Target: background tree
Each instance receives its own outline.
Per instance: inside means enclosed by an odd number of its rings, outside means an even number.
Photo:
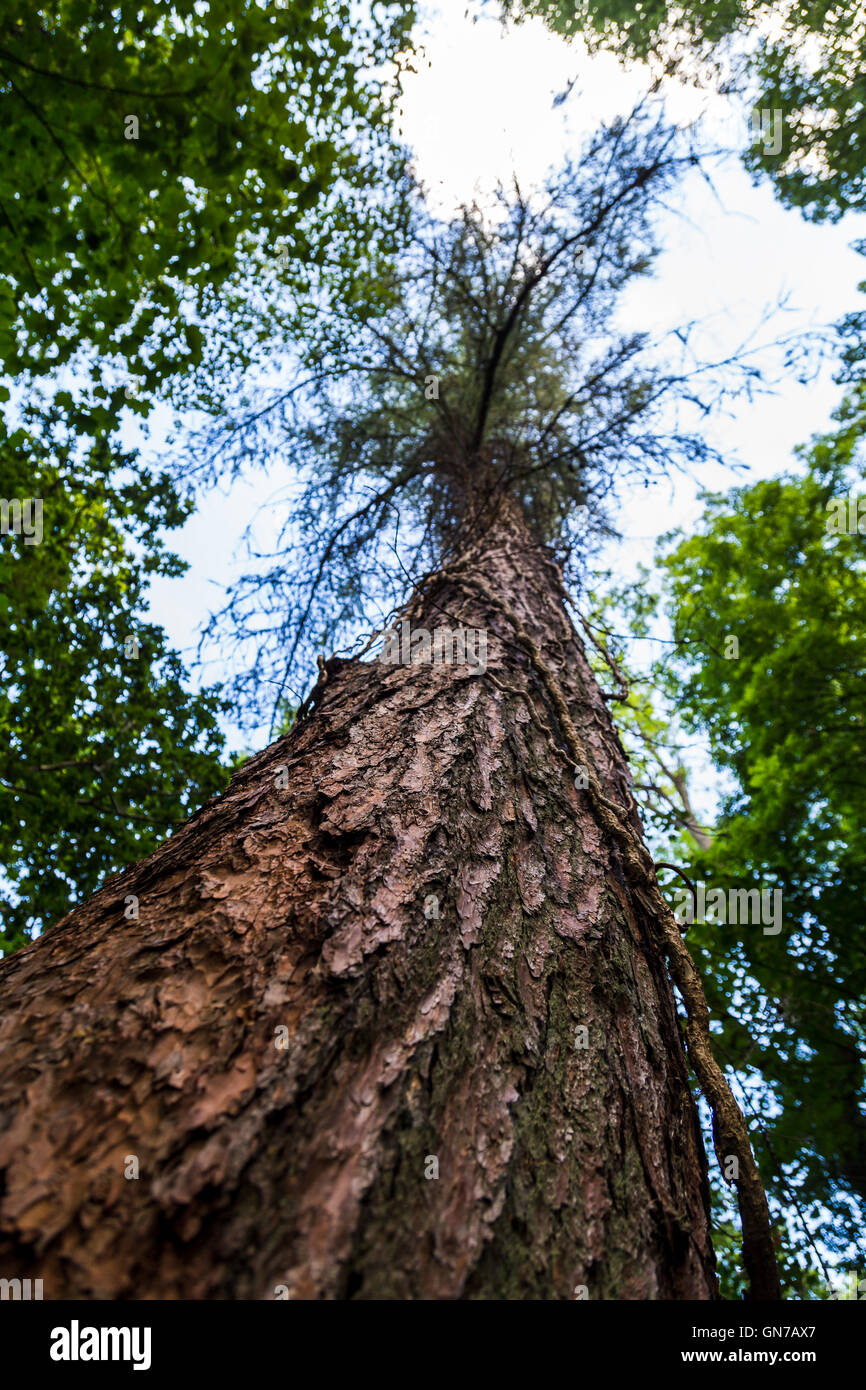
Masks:
[[[610,312],[624,284],[647,268],[654,249],[650,211],[690,155],[667,128],[640,114],[603,132],[536,206],[518,195],[498,222],[470,210],[455,228],[422,225],[379,313],[323,321],[313,365],[327,376],[331,353],[353,343],[341,386],[314,389],[294,430],[312,470],[300,524],[321,544],[310,569],[295,576],[297,633],[321,610],[337,631],[344,591],[357,594],[394,506],[407,518],[409,557],[431,558],[397,617],[423,634],[398,664],[330,657],[288,735],[245,764],[229,787],[147,860],[113,881],[0,970],[13,1009],[3,1027],[3,1260],[12,1272],[39,1265],[58,1292],[107,1295],[382,1297],[714,1297],[705,1169],[667,963],[682,997],[688,1054],[713,1108],[716,1150],[738,1190],[752,1295],[779,1294],[765,1203],[742,1118],[711,1055],[702,990],[641,838],[626,765],[605,704],[567,617],[553,546],[567,539],[573,506],[601,498],[613,462],[659,467],[663,457],[706,457],[700,437],[664,434],[661,401],[697,391],[692,375],[653,366],[648,342],[610,332]],[[425,661],[423,635],[445,619],[489,636],[485,661]],[[53,1064],[30,1090],[21,1083],[50,1028]],[[51,1190],[49,1231],[33,1188],[37,1149]],[[56,1010],[45,1010],[45,972],[56,982]],[[98,1107],[66,1103],[84,1085]]]

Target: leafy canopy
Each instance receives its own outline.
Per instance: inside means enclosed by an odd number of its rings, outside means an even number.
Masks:
[[[672,7],[663,0],[548,0],[497,0],[503,14],[519,19],[537,14],[556,32],[568,36],[582,35],[591,48],[607,47],[627,58],[652,59],[664,72],[686,72],[690,77],[708,69],[728,90],[736,88],[747,94],[753,107],[780,112],[784,122],[781,152],[756,140],[747,154],[748,166],[772,180],[782,201],[816,220],[839,218],[846,210],[863,208],[866,180],[866,13],[861,5],[838,4],[833,0],[685,0]]]
[[[0,24],[0,241],[0,354],[10,372],[48,372],[70,359],[83,343],[107,358],[119,356],[150,390],[164,376],[196,364],[202,352],[200,321],[253,246],[281,253],[286,264],[324,257],[330,236],[352,206],[346,199],[315,219],[339,178],[356,190],[375,188],[391,146],[387,118],[392,94],[375,72],[405,44],[413,16],[412,5],[380,4],[377,22],[367,21],[344,0],[261,3],[257,0],[172,0],[169,4],[136,0],[51,0],[37,9],[27,0],[10,0]]]

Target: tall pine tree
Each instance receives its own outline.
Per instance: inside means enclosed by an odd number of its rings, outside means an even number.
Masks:
[[[313,630],[338,636],[375,585],[396,513],[406,530],[412,584],[386,622],[381,653],[329,656],[290,731],[239,769],[230,786],[149,857],[110,882],[2,968],[2,1267],[11,1275],[38,1272],[50,1297],[554,1298],[709,1299],[718,1295],[709,1227],[707,1170],[686,1061],[713,1107],[716,1155],[738,1195],[752,1296],[779,1297],[767,1209],[743,1120],[711,1051],[703,990],[644,845],[623,748],[568,614],[561,565],[578,516],[601,519],[616,477],[707,456],[703,439],[664,430],[663,401],[697,389],[691,372],[664,369],[647,339],[611,328],[619,293],[653,258],[652,209],[691,155],[668,129],[640,113],[603,131],[536,204],[516,194],[487,219],[474,209],[447,228],[423,223],[377,312],[321,316],[306,410],[292,396],[294,457],[308,475],[298,550],[236,595],[235,619],[284,606],[276,710]]]

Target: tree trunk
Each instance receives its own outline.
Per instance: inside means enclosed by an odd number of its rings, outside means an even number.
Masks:
[[[333,670],[308,718],[241,769],[227,789],[146,860],[119,876],[1,968],[0,1169],[0,1276],[43,1277],[46,1298],[545,1298],[708,1299],[718,1296],[709,1234],[706,1165],[670,983],[653,928],[576,778],[555,713],[506,616],[458,573],[443,572],[413,604],[410,629],[465,626],[488,630],[487,666],[353,661]],[[554,569],[510,503],[465,557],[492,595],[506,599],[555,671],[605,791],[637,823],[623,750],[566,611]]]

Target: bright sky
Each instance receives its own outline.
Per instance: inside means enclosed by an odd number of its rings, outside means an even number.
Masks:
[[[417,169],[437,211],[444,212],[516,175],[526,187],[537,183],[603,119],[628,109],[648,87],[647,70],[636,64],[627,71],[609,54],[594,55],[549,33],[539,20],[505,30],[490,16],[474,22],[463,15],[463,0],[446,0],[429,10],[421,29],[426,56],[416,76],[407,78],[402,114],[402,135],[415,150]],[[800,327],[827,325],[860,304],[856,283],[866,276],[866,265],[849,244],[866,233],[866,218],[849,218],[838,226],[806,224],[798,212],[784,210],[766,184],[755,188],[734,156],[716,171],[716,195],[697,176],[684,186],[679,211],[665,226],[657,279],[637,288],[626,304],[630,328],[651,330],[697,318],[706,321],[704,349],[720,357],[755,329],[763,308],[788,295],[790,310],[762,333],[761,340]],[[186,577],[154,584],[151,617],[166,627],[171,643],[188,652],[207,613],[220,604],[220,588],[244,567],[239,537],[256,508],[266,504],[281,482],[272,473],[204,498],[195,516],[169,541],[192,565]],[[792,466],[791,448],[827,426],[840,394],[828,371],[808,389],[790,382],[775,396],[738,406],[735,417],[711,425],[714,442],[749,466],[751,477],[767,476]],[[625,574],[651,555],[653,537],[677,524],[689,526],[700,513],[693,482],[678,479],[626,496],[618,521],[628,541],[605,558]],[[680,122],[702,117],[732,144],[746,145],[745,119],[726,100],[668,85],[669,114]],[[736,480],[730,473],[714,468],[700,478],[703,486],[728,487]],[[569,98],[555,106],[553,98],[574,82]],[[223,674],[210,667],[208,679]]]

